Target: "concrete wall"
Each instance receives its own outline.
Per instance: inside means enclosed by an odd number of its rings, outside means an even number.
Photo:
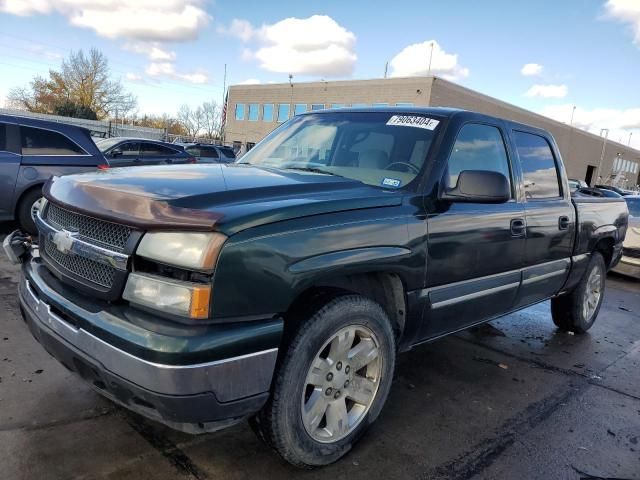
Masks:
[[[433,81],[430,100],[430,106],[448,106],[477,111],[531,125],[550,131],[554,136],[559,147],[570,178],[585,179],[588,166],[598,167],[602,153],[603,141],[601,137],[523,109],[438,78]],[[607,141],[600,175],[606,180],[611,174],[614,162],[619,152],[623,159],[632,161],[640,164],[640,151],[632,149],[616,142]],[[628,186],[636,185],[638,181],[638,175],[628,175]]]

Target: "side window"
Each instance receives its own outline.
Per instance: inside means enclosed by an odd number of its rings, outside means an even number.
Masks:
[[[5,151],[7,151],[7,143],[6,138],[7,140],[6,129],[6,124],[0,123],[0,152]]]
[[[489,125],[469,123],[463,126],[458,134],[448,161],[447,187],[452,189],[456,186],[460,172],[467,170],[480,170],[497,172],[503,174],[511,182],[510,169],[503,138],[498,128]]]
[[[140,147],[138,142],[126,142],[117,147],[122,151],[122,157],[135,157],[139,156]]]
[[[533,199],[556,198],[561,196],[559,177],[557,169],[557,165],[550,146],[546,139],[538,135],[516,131],[514,131],[514,135],[516,147],[523,171],[526,199]]]
[[[87,155],[84,150],[62,134],[42,129],[22,126],[20,127],[21,137],[21,150],[23,155]]]
[[[142,143],[142,152],[143,156],[171,156],[176,155],[177,151],[173,149],[160,145],[152,143]]]
[[[206,148],[202,148],[200,153],[200,157],[205,158],[219,158],[219,156],[217,150],[213,147],[204,147]]]

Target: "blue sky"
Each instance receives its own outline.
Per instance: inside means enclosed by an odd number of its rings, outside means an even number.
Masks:
[[[289,73],[294,73],[294,81],[381,77],[388,61],[390,76],[425,75],[432,41],[434,51],[431,71],[468,87],[567,122],[575,105],[574,124],[598,133],[600,128],[611,128],[611,139],[626,142],[631,131],[633,145],[640,145],[640,0],[496,1],[332,1],[317,2],[285,1],[127,0],[0,0],[0,106],[11,87],[27,84],[35,74],[45,74],[73,49],[97,47],[109,57],[113,73],[139,98],[139,113],[173,113],[184,103],[195,105],[207,100],[222,100],[224,63],[228,68],[228,84],[250,81],[287,82]]]

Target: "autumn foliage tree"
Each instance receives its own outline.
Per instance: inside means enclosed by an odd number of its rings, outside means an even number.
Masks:
[[[48,77],[36,76],[27,87],[16,87],[9,92],[8,99],[11,105],[34,112],[51,114],[60,113],[83,118],[104,118],[125,115],[134,109],[137,102],[133,95],[125,91],[120,81],[112,79],[107,57],[97,49],[91,49],[87,55],[81,50],[70,53],[69,57],[63,60],[59,70],[50,69]]]

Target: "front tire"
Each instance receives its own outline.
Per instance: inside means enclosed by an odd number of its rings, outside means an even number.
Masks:
[[[37,228],[33,217],[40,206],[43,198],[41,188],[35,188],[27,192],[20,201],[17,210],[17,217],[20,228],[25,232],[31,235],[37,235]]]
[[[597,317],[603,301],[606,275],[606,268],[604,258],[600,252],[594,252],[591,256],[588,266],[581,280],[570,293],[551,299],[552,318],[557,327],[564,331],[571,331],[577,333],[584,333],[592,327]]]
[[[253,421],[253,426],[259,431],[259,435],[287,461],[297,467],[310,468],[333,463],[347,453],[362,434],[377,418],[388,396],[395,366],[395,345],[394,334],[388,316],[377,303],[356,294],[333,299],[313,315],[298,326],[277,371],[270,400]]]

